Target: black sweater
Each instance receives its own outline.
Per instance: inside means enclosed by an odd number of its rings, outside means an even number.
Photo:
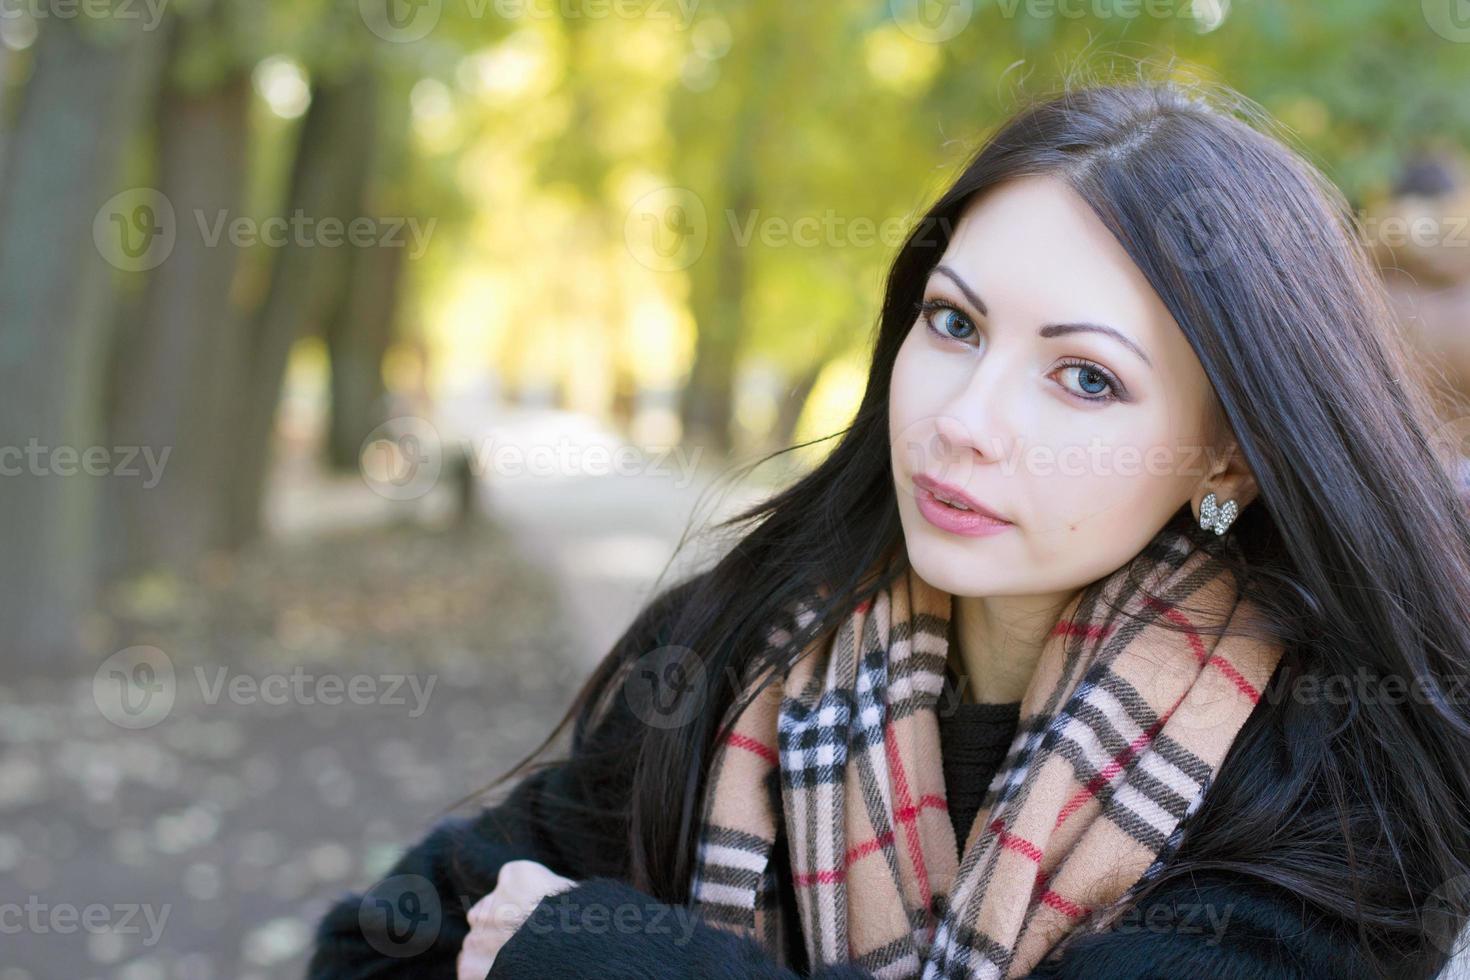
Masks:
[[[806,972],[797,947],[795,970],[780,967],[755,943],[704,923],[686,906],[667,906],[625,883],[628,776],[642,725],[617,695],[604,722],[576,743],[569,760],[524,778],[504,802],[477,815],[445,820],[409,851],[367,895],[347,895],[322,918],[309,968],[311,980],[383,977],[454,978],[456,959],[467,930],[466,910],[494,887],[497,870],[507,861],[527,857],[580,884],[543,901],[499,953],[489,978],[595,977],[601,980],[672,980],[695,977],[729,980],[857,980],[871,975],[851,965]],[[1108,932],[1078,937],[1062,954],[1028,975],[1035,980],[1114,980],[1188,977],[1203,980],[1370,977],[1356,935],[1343,920],[1265,881],[1235,873],[1207,872],[1163,883]],[[1188,854],[1188,834],[1174,861]],[[1252,737],[1249,723],[1236,742]]]
[[[983,803],[986,790],[1003,761],[1019,722],[1020,702],[994,703],[959,703],[944,701],[954,707],[939,712],[937,717],[941,749],[941,759],[947,807],[959,852],[962,857],[968,834]],[[954,690],[951,678],[947,677],[946,696]]]

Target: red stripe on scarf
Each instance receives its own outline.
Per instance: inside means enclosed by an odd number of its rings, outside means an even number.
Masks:
[[[725,739],[730,746],[751,752],[774,766],[779,764],[779,758],[776,750],[748,736],[733,732]]]
[[[897,809],[895,818],[904,828],[906,845],[919,883],[922,905],[927,907],[931,900],[931,888],[923,855],[916,823],[918,810],[912,803],[907,776],[898,752],[892,725],[885,725],[884,735],[885,751],[893,778]]]
[[[875,837],[848,849],[845,856],[845,864],[849,866],[861,859],[877,851],[893,842],[894,836],[892,831],[887,831]]]
[[[1198,634],[1193,628],[1192,622],[1175,608],[1173,604],[1161,601],[1152,596],[1144,596],[1145,602],[1149,608],[1161,610],[1166,617],[1177,624],[1185,626],[1189,630],[1186,634],[1192,651],[1199,662],[1203,665],[1206,661],[1207,653]]]
[[[1229,660],[1218,655],[1208,657],[1198,634],[1192,630],[1188,635],[1191,648],[1204,667],[1215,666],[1228,678],[1250,699],[1253,704],[1259,702],[1260,692],[1244,678]],[[1171,606],[1148,597],[1149,604],[1154,607],[1163,609],[1167,618],[1191,628],[1193,623]]]
[[[831,884],[841,880],[845,877],[847,867],[893,843],[895,834],[890,830],[850,848],[844,854],[844,869],[828,869],[792,875],[797,884]],[[906,807],[895,814],[898,823],[911,823],[919,809],[930,808],[947,810],[947,802],[941,797],[931,794],[923,796],[918,807]]]
[[[1054,827],[1058,827],[1120,772],[1124,764],[1150,743],[1172,713],[1172,709],[1141,733],[1132,743],[1119,753],[1085,786],[1074,795],[1058,814]],[[1197,632],[1191,629],[1186,635],[1192,651],[1204,667],[1217,661],[1219,668],[1249,696],[1254,695],[1254,690],[1229,662],[1220,657],[1209,657]],[[1144,596],[1145,601],[1150,608],[1160,610],[1164,616],[1177,624],[1192,628],[1192,622],[1171,605],[1150,596]]]
[[[893,842],[894,836],[893,831],[887,831],[874,838],[849,848],[844,862],[849,865]],[[900,823],[906,823],[913,820],[918,810],[930,808],[948,811],[947,801],[943,798],[932,794],[927,794],[920,801],[918,807],[906,807],[896,812],[895,819]]]
[[[1087,639],[1102,639],[1107,635],[1109,628],[1103,625],[1093,624],[1080,624],[1070,620],[1063,621],[1059,620],[1052,629],[1051,635],[1077,636]]]
[[[1081,789],[1071,798],[1058,814],[1054,826],[1058,827],[1088,800],[1096,796],[1097,792],[1117,775],[1121,771],[1124,764],[1137,754],[1139,750],[1148,745],[1163,726],[1170,715],[1166,714],[1158,719],[1115,756]]]
[[[1261,696],[1259,691],[1244,678],[1229,660],[1217,655],[1211,657],[1206,666],[1213,665],[1235,684],[1240,691],[1248,697],[1253,704],[1258,702]]]
[[[795,884],[799,886],[805,886],[813,884],[834,884],[842,880],[846,873],[845,869],[828,869],[810,873],[794,874],[793,879]]]
[[[1002,847],[1018,852],[1040,865],[1043,855],[1042,850],[1032,842],[1022,837],[1012,834],[1006,829],[1002,819],[998,818],[991,823],[989,829],[997,833],[999,842]]]
[[[823,884],[833,884],[846,877],[846,867],[892,843],[894,838],[892,832],[888,831],[853,847],[849,848],[844,857],[844,869],[824,869],[813,872],[792,874],[796,885]]]
[[[1041,896],[1041,901],[1053,908],[1072,918],[1080,918],[1086,915],[1088,911],[1085,907],[1078,905],[1052,890],[1045,890]]]

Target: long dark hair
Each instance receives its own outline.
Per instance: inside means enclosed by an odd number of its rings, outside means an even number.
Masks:
[[[862,405],[823,461],[776,495],[716,526],[740,536],[714,566],[658,593],[590,678],[552,737],[571,726],[580,740],[622,688],[630,665],[651,650],[677,645],[698,655],[710,696],[688,725],[642,729],[628,752],[626,877],[667,902],[687,901],[704,774],[738,689],[725,681],[765,662],[778,667],[893,579],[905,559],[889,450],[889,377],[927,281],[965,207],[981,191],[1022,175],[1051,175],[1075,189],[1120,242],[1181,326],[1207,375],[1260,492],[1229,529],[1236,545],[1218,552],[1233,563],[1241,590],[1264,609],[1285,654],[1247,739],[1239,739],[1189,831],[1190,847],[1150,887],[1202,869],[1232,869],[1274,883],[1353,922],[1380,967],[1403,977],[1407,955],[1438,967],[1434,946],[1465,921],[1464,878],[1470,868],[1470,726],[1455,691],[1470,662],[1470,525],[1438,446],[1427,392],[1397,335],[1373,268],[1340,193],[1277,134],[1257,107],[1226,89],[1134,80],[1077,89],[1026,106],[989,137],[912,231],[890,267]],[[1417,698],[1294,696],[1301,679],[1365,675],[1422,691]],[[766,631],[819,582],[833,587],[817,621],[778,650],[765,644]],[[1332,819],[1292,819],[1310,798],[1328,801]],[[1187,504],[1173,520],[1194,528]]]

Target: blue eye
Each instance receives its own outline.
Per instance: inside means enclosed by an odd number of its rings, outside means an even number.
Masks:
[[[1060,370],[1076,372],[1075,377],[1080,390],[1072,392],[1086,401],[1108,402],[1120,398],[1121,386],[1112,375],[1098,365],[1088,361],[1074,359],[1065,362]]]
[[[956,307],[942,300],[927,300],[920,304],[919,309],[929,329],[935,334],[943,339],[958,340],[968,340],[977,328],[967,315]]]

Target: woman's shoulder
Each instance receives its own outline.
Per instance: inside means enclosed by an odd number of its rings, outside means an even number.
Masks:
[[[1365,946],[1347,921],[1317,909],[1283,887],[1251,875],[1220,870],[1193,872],[1162,883],[1145,894],[1104,931],[1081,934],[1065,945],[1058,959],[1045,963],[1030,975],[1035,980],[1069,980],[1189,976],[1249,980],[1305,980],[1320,977],[1375,977]]]
[[[1057,978],[1174,976],[1187,971],[1210,977],[1377,977],[1379,964],[1393,977],[1432,977],[1446,957],[1426,936],[1411,929],[1360,924],[1380,921],[1385,914],[1409,920],[1414,913],[1412,893],[1394,890],[1406,872],[1381,840],[1382,814],[1370,804],[1366,774],[1349,771],[1327,758],[1332,749],[1313,713],[1278,691],[1270,691],[1234,739],[1174,852],[1123,914],[1106,931],[1083,931],[1063,945],[1062,958],[1046,965],[1036,976]],[[1360,909],[1354,895],[1369,903]]]

